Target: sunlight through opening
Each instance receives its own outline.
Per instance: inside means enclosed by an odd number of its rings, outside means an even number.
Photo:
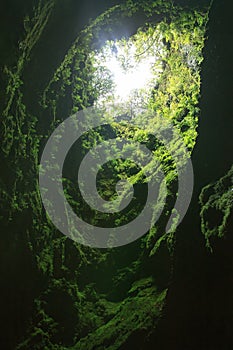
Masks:
[[[124,52],[123,48],[114,44],[117,51],[115,54],[110,57],[108,57],[105,63],[107,69],[111,72],[113,80],[115,87],[115,92],[118,98],[122,100],[127,100],[132,92],[133,91],[142,89],[146,87],[153,78],[153,73],[152,68],[156,61],[156,57],[150,55],[145,57],[140,60],[136,60],[136,48],[132,45],[128,53],[128,57],[124,56]],[[128,59],[128,67],[124,68],[122,65],[122,58]]]

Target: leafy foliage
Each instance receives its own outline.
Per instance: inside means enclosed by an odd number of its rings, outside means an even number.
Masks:
[[[229,239],[226,235],[233,214],[233,168],[231,168],[227,174],[223,178],[219,179],[216,183],[208,185],[202,189],[200,196],[201,212],[200,211],[202,232],[205,237],[207,246],[211,251],[214,250],[217,245],[218,239],[225,237],[225,239]]]
[[[26,338],[17,349],[92,349],[96,346],[103,346],[107,349],[118,349],[132,334],[145,330],[148,334],[156,325],[164,307],[168,280],[161,282],[160,274],[164,271],[163,263],[170,257],[174,244],[174,235],[164,235],[165,223],[171,212],[176,188],[176,174],[171,156],[164,146],[142,129],[146,125],[152,130],[159,126],[156,117],[160,115],[173,122],[182,133],[187,147],[191,152],[195,144],[198,119],[198,101],[200,90],[200,68],[205,35],[205,28],[208,18],[206,10],[188,10],[174,5],[172,1],[136,1],[128,0],[124,4],[113,7],[93,21],[81,32],[46,88],[41,94],[40,107],[35,115],[29,114],[23,91],[24,69],[30,59],[53,10],[53,2],[48,1],[40,2],[32,18],[26,17],[24,21],[25,35],[19,46],[19,54],[17,67],[5,67],[6,92],[1,124],[1,159],[6,165],[5,183],[1,184],[1,208],[6,215],[4,220],[14,222],[18,214],[21,220],[28,218],[27,225],[22,227],[24,238],[43,282],[38,291],[34,303],[34,310]],[[119,138],[123,137],[143,143],[156,154],[164,169],[171,199],[166,204],[163,217],[147,236],[129,246],[105,251],[83,247],[63,236],[51,225],[42,207],[37,182],[39,157],[46,138],[62,120],[81,109],[92,105],[101,97],[105,96],[112,87],[111,76],[103,69],[98,71],[95,64],[96,54],[106,42],[112,42],[114,31],[130,18],[135,18],[139,14],[144,15],[145,23],[131,38],[120,38],[126,44],[132,40],[136,43],[138,59],[148,53],[153,54],[158,38],[164,48],[159,59],[160,73],[148,96],[146,106],[153,116],[150,120],[141,115],[141,128],[133,128],[126,122],[113,121],[109,130],[94,130],[82,142],[84,152],[111,134]],[[102,196],[110,199],[114,197],[114,185],[120,177],[129,176],[133,184],[143,184],[143,173],[132,163],[117,160],[108,164],[100,171],[99,183]],[[102,220],[84,206],[73,179],[68,176],[63,179],[66,196],[78,214],[82,208],[95,224]],[[118,225],[137,213],[140,208],[136,206],[129,214],[113,218]],[[151,276],[145,279],[141,278],[146,267],[155,261],[155,272],[148,272]],[[139,106],[146,90],[136,95]],[[72,329],[68,330],[68,315],[72,315]],[[131,63],[122,57],[122,65],[126,68]],[[151,172],[156,171],[152,163]],[[38,128],[38,121],[44,125]]]

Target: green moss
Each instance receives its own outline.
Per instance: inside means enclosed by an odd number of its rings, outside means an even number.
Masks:
[[[218,239],[225,237],[228,231],[228,226],[232,217],[233,207],[233,168],[231,168],[227,174],[215,183],[204,187],[200,195],[200,200],[201,210],[200,214],[201,218],[201,224],[202,232],[206,239],[206,243],[208,247],[212,250],[214,249]]]
[[[133,284],[129,292],[130,296],[115,307],[115,315],[107,323],[103,325],[86,337],[80,340],[72,349],[82,350],[83,349],[87,350],[96,349],[112,349],[110,350],[118,349],[125,343],[131,334],[141,330],[149,332],[155,327],[161,315],[167,291],[158,292],[153,285],[153,281],[150,279],[139,280]]]
[[[39,154],[46,138],[60,122],[72,113],[89,106],[98,98],[99,86],[94,87],[92,81],[95,70],[94,63],[95,50],[100,46],[100,33],[106,34],[106,38],[129,17],[141,14],[145,19],[145,27],[141,28],[140,33],[153,32],[156,25],[160,29],[166,49],[163,72],[150,100],[150,108],[173,122],[182,132],[187,146],[191,152],[195,144],[198,113],[198,101],[200,90],[200,70],[207,18],[206,11],[194,11],[181,9],[169,1],[128,1],[121,6],[113,7],[100,16],[82,31],[53,76],[47,87],[41,95],[40,106],[34,116],[30,114],[23,93],[24,69],[29,61],[53,10],[53,1],[40,2],[32,18],[26,17],[24,22],[25,36],[20,44],[17,68],[9,67],[5,68],[5,78],[8,84],[5,93],[5,105],[2,118],[3,136],[1,143],[4,159],[11,171],[7,184],[0,184],[1,206],[5,215],[5,222],[16,220],[17,215],[24,220],[29,219],[25,228],[26,242],[35,261],[37,270],[42,282],[38,288],[28,332],[17,349],[23,350],[36,349],[60,350],[69,349],[117,349],[124,345],[131,336],[143,331],[147,335],[154,330],[162,314],[166,299],[168,281],[159,284],[159,278],[152,278],[154,266],[148,269],[162,249],[166,250],[165,259],[171,255],[174,247],[174,235],[164,235],[165,223],[172,210],[172,201],[166,206],[162,222],[158,223],[147,236],[129,246],[105,251],[81,246],[60,234],[49,221],[43,210],[38,187],[38,172]],[[111,127],[118,137],[124,136],[145,143],[150,148],[157,146],[157,155],[163,164],[166,172],[171,198],[174,193],[173,186],[176,180],[176,175],[170,155],[147,134],[139,130],[132,129],[126,124]],[[75,191],[75,183],[68,179],[64,179],[65,192],[73,207],[79,212],[81,205]],[[134,183],[143,181],[142,173],[135,174],[130,164],[115,163],[111,165],[120,170],[131,173]],[[229,212],[223,208],[230,203],[230,195],[222,192],[220,201],[216,201],[216,206],[224,212],[224,221],[228,220]],[[84,147],[90,146],[90,141],[103,140],[103,135],[93,131]],[[160,260],[155,267],[156,273],[161,273]],[[44,125],[44,135],[38,125],[38,121]],[[108,181],[107,190],[107,196],[112,196]],[[151,123],[152,128],[156,123],[155,119]],[[215,205],[214,197],[210,205]],[[6,204],[10,203],[9,210]],[[224,228],[219,231],[223,234]],[[93,219],[97,223],[95,215]]]

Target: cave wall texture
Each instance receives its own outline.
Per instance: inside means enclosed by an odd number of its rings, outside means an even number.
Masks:
[[[104,251],[83,247],[60,234],[47,219],[41,203],[38,187],[38,164],[46,140],[59,121],[69,116],[72,112],[92,104],[93,92],[88,82],[92,72],[92,62],[88,60],[88,47],[92,40],[90,33],[96,38],[102,31],[111,38],[106,28],[116,29],[119,38],[126,33],[120,29],[126,27],[127,35],[132,35],[146,21],[158,23],[166,17],[168,24],[182,13],[208,13],[209,1],[122,1],[119,9],[111,6],[118,5],[119,1],[90,1],[83,4],[73,0],[65,1],[26,1],[22,3],[11,0],[1,5],[1,31],[0,78],[1,144],[0,159],[1,167],[0,190],[0,286],[1,294],[0,303],[1,317],[0,345],[2,349],[47,349],[51,350],[78,349],[136,349],[227,350],[233,349],[233,260],[231,252],[232,240],[233,175],[232,166],[232,87],[233,67],[231,1],[215,0],[211,3],[200,74],[201,80],[201,92],[198,104],[199,110],[198,135],[192,156],[195,178],[194,192],[191,204],[185,218],[178,228],[169,245],[167,237],[157,246],[154,240],[137,241],[127,246]],[[86,83],[78,85],[77,76]],[[98,20],[89,23],[90,17]]]

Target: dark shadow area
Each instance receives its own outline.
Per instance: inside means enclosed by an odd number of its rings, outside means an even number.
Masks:
[[[227,173],[233,161],[232,153],[233,145],[232,131],[233,123],[233,100],[232,96],[233,58],[233,49],[231,44],[233,31],[231,11],[232,6],[231,1],[223,1],[215,0],[211,9],[208,36],[204,52],[204,62],[202,68],[202,73],[201,115],[199,125],[199,134],[193,157],[193,163],[195,175],[195,185],[193,197],[189,210],[177,231],[177,242],[175,256],[175,269],[164,317],[156,332],[145,349],[154,349],[157,345],[160,350],[164,349],[201,350],[229,350],[233,348],[233,337],[232,333],[233,325],[233,258],[232,252],[233,235],[233,224],[232,219],[227,228],[227,238],[218,239],[214,249],[213,253],[208,252],[204,237],[201,233],[200,220],[200,207],[198,203],[198,197],[203,186],[216,181]],[[212,220],[214,224],[219,223],[219,215],[214,212]]]

